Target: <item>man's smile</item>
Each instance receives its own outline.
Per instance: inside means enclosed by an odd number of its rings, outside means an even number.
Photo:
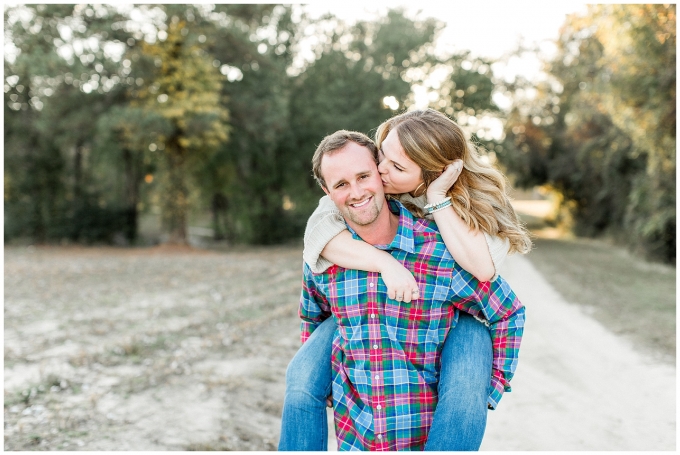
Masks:
[[[372,196],[362,201],[357,203],[350,204],[349,203],[350,207],[356,208],[360,208],[364,206],[368,203],[373,199],[373,196]]]

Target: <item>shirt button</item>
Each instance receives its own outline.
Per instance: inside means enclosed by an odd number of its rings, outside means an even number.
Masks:
[[[378,345],[376,344],[374,344],[373,347],[373,349],[378,349]]]
[[[374,283],[372,282],[370,282],[369,285],[370,287],[374,287]]]
[[[381,405],[377,405],[376,408],[377,410],[381,410],[382,409]]]
[[[375,318],[375,314],[371,314],[370,316],[372,320],[373,319]]]
[[[379,380],[379,375],[376,375],[375,378],[377,380]]]
[[[378,434],[377,437],[378,439],[382,440],[382,434]]]

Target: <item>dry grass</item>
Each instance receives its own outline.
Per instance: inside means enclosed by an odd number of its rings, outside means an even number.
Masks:
[[[5,249],[5,450],[274,450],[277,443],[285,367],[299,345],[297,310],[300,289],[301,249],[279,248],[216,252],[186,248],[152,248],[144,249],[32,247]]]
[[[556,289],[570,302],[586,307],[592,315],[616,333],[631,337],[637,345],[652,355],[661,354],[661,358],[670,363],[675,362],[676,344],[676,271],[674,267],[648,262],[633,256],[623,248],[609,244],[605,241],[577,238],[536,238],[535,249],[527,256],[537,268]]]

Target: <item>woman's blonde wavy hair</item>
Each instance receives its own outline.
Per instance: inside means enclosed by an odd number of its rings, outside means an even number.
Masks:
[[[376,131],[376,144],[379,149],[389,132],[396,129],[399,140],[407,156],[422,169],[422,174],[426,187],[435,180],[447,165],[458,159],[463,160],[463,169],[456,182],[446,195],[451,196],[453,209],[472,230],[480,230],[490,235],[508,239],[510,243],[510,252],[528,253],[532,246],[529,232],[519,220],[506,192],[506,177],[491,165],[482,161],[475,146],[465,139],[464,133],[456,123],[443,114],[432,109],[409,111],[395,116],[381,124]],[[415,207],[408,207],[415,210],[417,216],[424,217],[424,211]]]

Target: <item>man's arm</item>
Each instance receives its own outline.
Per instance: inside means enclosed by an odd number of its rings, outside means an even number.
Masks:
[[[301,319],[301,340],[303,344],[306,341],[320,323],[331,316],[331,308],[325,296],[319,291],[319,287],[314,279],[314,276],[308,264],[304,262],[303,271],[303,279],[299,310],[299,315]]]
[[[525,321],[525,309],[506,281],[500,277],[492,282],[480,282],[467,272],[458,268],[452,279],[453,303],[457,308],[470,314],[479,319],[488,326],[491,334],[493,347],[493,368],[491,382],[492,388],[488,400],[489,408],[495,409],[504,392],[511,390],[510,383],[517,366],[519,349]]]

